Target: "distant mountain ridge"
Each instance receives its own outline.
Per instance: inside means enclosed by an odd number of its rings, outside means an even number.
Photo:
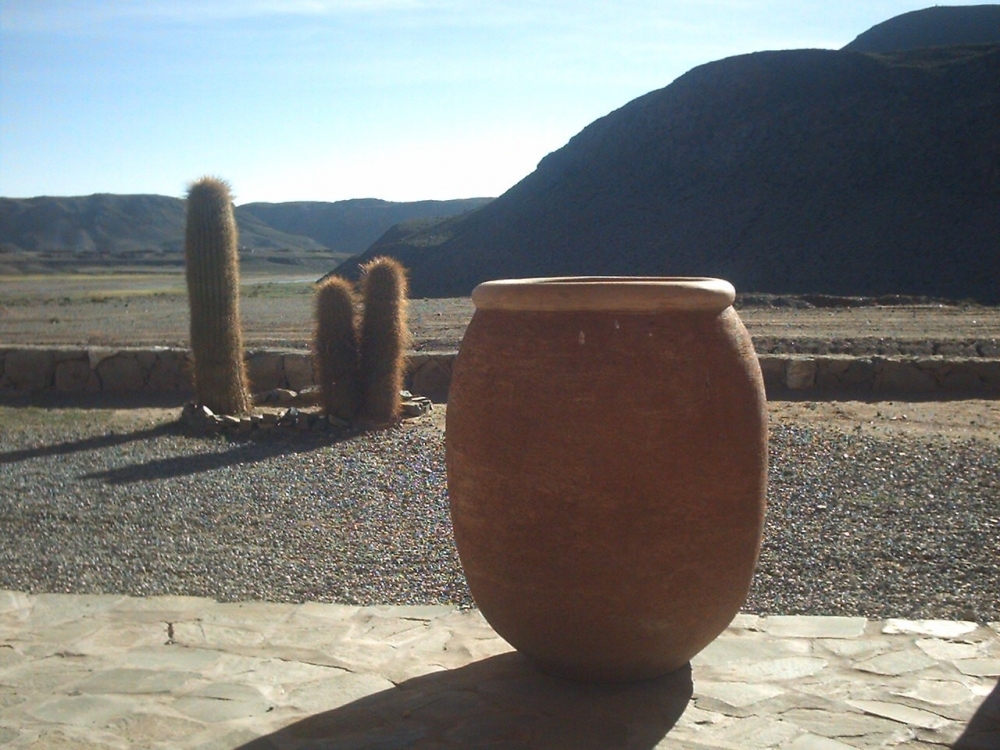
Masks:
[[[88,196],[68,197],[0,198],[0,267],[10,270],[43,270],[54,267],[129,265],[182,265],[185,212],[183,199],[157,195],[129,195],[97,194]],[[276,265],[299,265],[306,260],[321,263],[323,268],[364,250],[393,224],[418,218],[438,218],[451,216],[486,203],[488,198],[400,203],[369,199],[334,202],[256,203],[238,206],[235,211],[240,233],[240,246],[244,259],[261,265],[266,259]]]
[[[316,202],[250,203],[237,207],[236,214],[239,220],[252,217],[277,230],[290,234],[308,237],[335,253],[354,255],[363,252],[386,230],[396,224],[413,220],[436,219],[448,217],[466,212],[489,202],[490,198],[470,198],[453,200],[430,200],[411,202],[392,202],[376,199],[354,199],[335,202]]]
[[[354,277],[359,263],[377,254],[393,254],[411,270],[411,288],[416,296],[461,296],[489,278],[572,275],[709,275],[730,279],[740,291],[875,296],[897,293],[1000,303],[1000,45],[947,46],[907,51],[794,50],[743,55],[697,67],[663,89],[644,95],[593,123],[540,162],[536,170],[497,199],[473,212],[413,231],[391,230],[359,258],[340,265],[335,273]],[[893,26],[900,33],[920,14]]]

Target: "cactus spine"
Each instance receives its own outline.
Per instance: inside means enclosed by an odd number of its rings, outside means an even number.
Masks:
[[[360,357],[362,416],[365,420],[377,424],[387,423],[399,418],[402,406],[400,392],[403,382],[406,349],[409,344],[409,332],[407,326],[407,300],[408,288],[405,270],[399,262],[389,257],[378,257],[363,267],[362,285],[364,305],[364,314],[361,328]]]
[[[237,415],[250,411],[251,403],[244,361],[239,309],[238,235],[229,188],[224,181],[206,176],[194,183],[188,191],[185,242],[186,277],[189,297],[191,346],[194,357],[194,378],[197,402],[220,414]]]
[[[359,374],[359,347],[357,327],[354,318],[354,293],[352,284],[343,278],[334,276],[327,279],[318,286],[315,298],[315,311],[316,325],[314,343],[318,379],[325,413],[330,416],[349,421],[353,420],[359,410],[360,389]]]

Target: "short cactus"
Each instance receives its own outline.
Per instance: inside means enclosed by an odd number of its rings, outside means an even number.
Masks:
[[[362,288],[364,310],[360,342],[360,359],[362,415],[364,420],[376,424],[390,423],[400,416],[402,405],[400,393],[403,383],[406,350],[409,344],[409,333],[407,325],[407,300],[408,288],[405,269],[398,261],[389,257],[379,257],[362,267]]]
[[[314,338],[315,361],[324,411],[329,416],[348,421],[353,420],[359,411],[360,392],[359,371],[359,345],[357,328],[354,317],[354,293],[352,284],[341,277],[334,276],[326,279],[318,286],[315,297],[315,312],[316,326]]]
[[[194,382],[197,402],[220,414],[239,415],[250,411],[251,403],[244,360],[239,308],[238,234],[229,187],[224,181],[206,176],[194,183],[188,191],[185,242],[186,277],[189,297],[191,346],[194,357]]]

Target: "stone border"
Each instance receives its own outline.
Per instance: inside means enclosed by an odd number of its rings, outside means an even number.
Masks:
[[[51,392],[71,394],[97,393],[174,392],[192,394],[193,355],[188,349],[161,347],[146,348],[73,347],[0,347],[0,394],[17,394]],[[282,389],[300,392],[316,386],[311,353],[305,351],[250,349],[245,356],[253,393],[261,393]],[[408,390],[436,401],[446,400],[455,352],[410,354],[405,385]]]
[[[189,402],[184,405],[179,422],[190,432],[200,435],[213,435],[220,434],[236,438],[253,438],[308,433],[342,433],[364,430],[364,424],[355,424],[324,414],[319,408],[303,409],[298,406],[282,407],[258,407],[250,414],[239,417],[215,414],[206,406]],[[433,409],[431,400],[422,396],[414,396],[408,391],[401,391],[402,402],[401,419],[411,419],[425,415]],[[314,402],[318,393],[285,391],[279,389],[268,393],[292,394],[293,400]]]
[[[759,359],[768,392],[864,394],[892,393],[951,395],[1000,396],[1000,358],[927,356],[923,357],[892,356],[806,355],[760,354]],[[144,349],[96,347],[76,348],[0,348],[0,394],[47,392],[70,393],[191,392],[192,354],[186,349],[161,347]],[[253,349],[245,354],[254,393],[285,389],[298,392],[316,386],[311,353],[303,351]],[[437,401],[446,401],[455,352],[410,353],[405,387],[413,393]]]
[[[840,355],[808,356],[764,355],[758,356],[768,391],[835,392],[868,394],[889,393],[995,396],[1000,394],[1000,359],[975,357],[958,358],[936,357],[887,357],[875,355],[860,357]]]

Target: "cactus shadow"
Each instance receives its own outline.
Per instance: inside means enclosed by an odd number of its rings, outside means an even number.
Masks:
[[[169,423],[125,433],[111,433],[30,448],[7,451],[0,453],[0,465],[16,463],[27,460],[40,458],[64,456],[79,452],[108,449],[136,441],[153,439],[167,435],[180,433],[177,425]]]
[[[690,664],[660,679],[620,684],[585,684],[543,674],[518,652],[509,652],[460,667],[416,677],[329,711],[315,714],[243,745],[236,750],[273,750],[284,747],[419,748],[513,748],[528,750],[556,748],[646,750],[656,747],[674,726],[688,706],[693,692]]]
[[[230,443],[227,451],[189,454],[156,459],[137,464],[87,473],[82,478],[102,481],[108,484],[129,484],[153,480],[175,478],[237,466],[257,463],[284,456],[306,453],[355,437],[356,432],[320,437],[308,435],[269,440],[251,440]],[[182,428],[176,427],[177,431],[183,434]]]

